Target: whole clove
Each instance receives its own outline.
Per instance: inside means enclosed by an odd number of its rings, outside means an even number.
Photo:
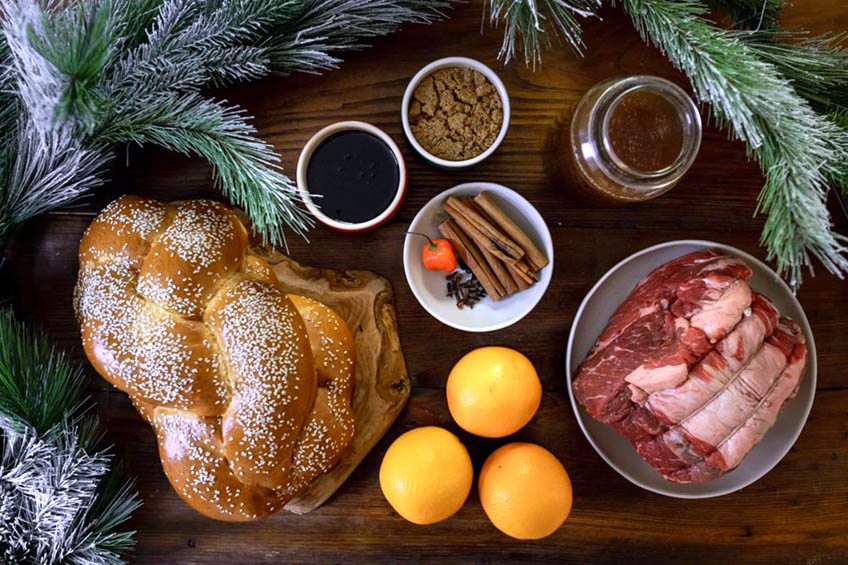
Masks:
[[[455,299],[457,307],[461,309],[466,306],[472,309],[474,305],[487,295],[486,291],[480,282],[469,268],[465,264],[461,262],[460,269],[446,276],[446,282],[447,296]]]

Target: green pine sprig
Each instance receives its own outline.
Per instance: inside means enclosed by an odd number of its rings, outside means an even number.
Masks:
[[[283,20],[268,29],[259,43],[266,54],[273,73],[279,75],[287,75],[294,72],[318,73],[338,68],[342,61],[338,55],[343,51],[353,51],[368,47],[363,39],[383,36],[394,32],[405,23],[428,24],[444,17],[445,11],[455,0],[300,0],[295,3],[298,7],[293,16]]]
[[[256,229],[262,233],[267,233],[273,243],[284,242],[285,232],[275,229],[282,223],[302,234],[310,224],[310,220],[303,208],[291,204],[300,200],[297,188],[280,170],[278,156],[269,145],[254,137],[255,129],[246,120],[242,111],[202,97],[197,94],[165,94],[158,98],[145,98],[143,103],[127,105],[98,132],[98,137],[105,141],[117,143],[155,144],[180,153],[201,155],[214,165],[214,180],[225,196],[247,213]]]
[[[841,192],[844,198],[848,198],[848,161],[844,161],[838,165],[836,170],[831,173],[831,181]],[[848,107],[842,107],[833,111],[828,114],[828,118],[838,127],[844,132],[848,132]],[[839,200],[844,212],[848,217],[848,208],[844,199]]]
[[[404,23],[426,23],[442,16],[441,10],[451,5],[448,0],[91,0],[45,5],[27,0],[0,0],[0,11],[4,12],[3,33],[10,55],[4,64],[0,49],[0,65],[8,70],[30,130],[47,139],[51,135],[68,142],[66,147],[52,149],[66,155],[78,149],[93,154],[96,165],[82,170],[78,178],[64,175],[60,184],[48,170],[27,165],[31,159],[54,161],[44,147],[13,147],[0,155],[0,184],[5,153],[7,162],[19,161],[43,175],[8,191],[0,185],[0,245],[14,228],[38,211],[55,208],[91,191],[103,178],[103,166],[110,160],[109,147],[126,141],[155,144],[206,158],[213,166],[215,178],[225,196],[246,210],[256,231],[270,244],[285,245],[284,226],[302,235],[312,223],[302,211],[294,185],[280,170],[274,147],[258,138],[246,115],[238,108],[202,95],[202,89],[292,72],[318,72],[337,67],[339,51],[364,47],[363,40],[390,33]],[[41,206],[20,204],[30,190],[38,190]]]
[[[106,171],[113,155],[101,145],[86,146],[67,128],[51,129],[40,131],[34,120],[25,113],[12,129],[14,133],[0,149],[0,249],[14,231],[31,218],[77,201],[104,183],[106,179]]]
[[[16,321],[8,307],[0,310],[0,413],[10,421],[33,428],[37,434],[43,434],[52,428],[72,418],[82,407],[81,395],[86,383],[86,376],[80,367],[68,362],[49,342],[44,335],[33,331]]]
[[[14,79],[11,66],[11,54],[4,37],[0,33],[0,155],[14,137],[15,128],[20,108],[19,108],[17,96],[15,96]]]
[[[747,33],[719,28],[705,16],[709,9],[696,0],[618,0],[644,38],[660,48],[690,80],[697,99],[708,104],[718,123],[747,144],[749,153],[758,161],[767,182],[759,195],[757,211],[767,215],[761,242],[766,248],[768,259],[776,262],[778,271],[795,287],[801,284],[803,267],[811,269],[813,255],[832,273],[840,277],[848,271],[848,238],[833,231],[826,203],[829,183],[848,161],[848,134],[824,115],[816,112],[775,65],[759,55],[757,49],[739,37]]]
[[[791,32],[783,30],[776,30],[772,32],[744,33],[737,34],[738,39],[746,44],[762,60],[772,64],[792,85],[797,94],[808,100],[816,111],[825,112],[848,108],[848,48],[843,47],[848,39],[848,33],[830,34],[811,36],[802,32]]]
[[[0,201],[2,201],[4,188],[8,183],[8,175],[15,157],[15,153],[13,149],[15,138],[17,134],[17,124],[20,109],[18,98],[15,94],[14,79],[11,62],[11,54],[4,37],[0,33]],[[0,238],[2,238],[3,226],[3,219],[2,212],[0,212]]]
[[[44,335],[17,321],[8,308],[0,311],[0,562],[41,564],[80,563],[118,564],[133,547],[133,531],[117,531],[141,505],[132,480],[127,478],[123,468],[102,445],[102,435],[96,419],[85,415],[88,405],[81,396],[86,380],[83,371],[49,343]]]
[[[111,2],[93,3],[77,3],[67,10],[41,11],[39,24],[28,27],[27,38],[36,52],[53,65],[58,76],[64,79],[63,89],[55,107],[55,120],[61,124],[71,115],[88,118],[79,121],[89,132],[94,127],[90,117],[101,111],[105,102],[94,88],[104,71],[116,46],[111,42],[112,8]]]
[[[755,212],[767,215],[761,242],[766,247],[768,259],[776,262],[778,271],[795,287],[801,284],[804,267],[811,270],[814,256],[832,273],[842,278],[848,271],[848,238],[834,231],[826,203],[828,190],[835,185],[848,195],[848,50],[844,49],[845,34],[810,36],[796,31],[788,32],[780,27],[779,16],[785,0],[612,0],[626,11],[645,40],[659,48],[689,79],[697,99],[708,107],[718,124],[746,143],[749,154],[758,161],[766,179]],[[561,35],[580,45],[580,26],[551,16],[551,11],[568,9],[566,3],[549,4],[536,0],[491,1],[490,15],[503,22],[507,32],[500,56],[509,61],[520,38],[527,64],[537,64],[551,36]],[[709,18],[710,9],[729,14],[733,26],[728,30]]]
[[[507,63],[517,56],[518,52],[523,52],[526,64],[534,68],[541,63],[542,50],[551,48],[555,42],[564,43],[569,46],[578,54],[582,54],[585,45],[581,37],[582,29],[578,18],[597,17],[597,11],[601,5],[601,0],[486,0],[484,7],[484,19],[487,11],[490,25],[496,27],[502,23],[504,27],[504,39],[499,55],[500,59]]]

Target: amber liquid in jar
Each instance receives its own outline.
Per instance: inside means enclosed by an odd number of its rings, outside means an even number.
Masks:
[[[688,95],[673,83],[657,77],[639,76],[605,81],[593,87],[583,98],[576,109],[571,128],[571,153],[580,182],[612,198],[631,201],[644,200],[657,196],[674,186],[688,169],[697,153],[701,136],[701,121],[696,107]]]

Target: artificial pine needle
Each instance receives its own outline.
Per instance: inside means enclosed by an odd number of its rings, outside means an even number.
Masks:
[[[844,34],[812,37],[781,30],[778,17],[785,0],[616,0],[611,3],[623,8],[645,40],[657,46],[689,78],[698,101],[708,105],[717,122],[747,144],[749,154],[758,161],[766,180],[755,210],[767,215],[761,241],[780,273],[796,288],[801,284],[804,267],[812,270],[812,257],[816,257],[832,273],[842,278],[848,271],[848,238],[834,231],[826,202],[831,185],[848,194],[848,129],[844,112],[848,103],[848,51],[844,47]],[[578,49],[582,44],[578,21],[555,16],[566,12],[573,16],[594,16],[600,2],[547,2],[540,0],[489,0],[490,18],[504,25],[505,35],[500,57],[508,61],[522,45],[527,64],[535,66],[541,61],[541,50],[557,36],[565,37],[568,43]],[[709,18],[710,7],[729,13],[734,27],[725,30]]]
[[[602,0],[486,0],[484,14],[488,11],[490,24],[496,28],[502,22],[504,26],[504,38],[499,56],[506,64],[523,51],[526,64],[535,68],[540,64],[543,49],[550,49],[556,41],[569,45],[577,54],[582,54],[585,45],[581,37],[582,29],[578,18],[596,17]]]
[[[404,22],[430,22],[451,2],[419,0],[86,0],[48,9],[28,0],[0,0],[5,16],[0,51],[0,243],[27,218],[69,203],[103,183],[110,154],[105,142],[153,143],[208,159],[223,193],[250,214],[254,227],[269,244],[284,244],[283,225],[300,234],[310,227],[291,181],[280,171],[274,148],[261,140],[239,109],[201,95],[203,88],[297,71],[318,72],[338,66],[338,51],[360,47],[363,39],[391,32]],[[848,272],[846,239],[834,231],[824,200],[831,184],[848,192],[848,131],[841,113],[848,103],[848,56],[842,35],[807,37],[782,31],[778,17],[785,0],[618,0],[644,37],[661,48],[690,79],[697,98],[709,105],[718,122],[748,144],[749,153],[758,160],[767,180],[756,209],[768,215],[762,241],[780,271],[796,286],[815,255],[837,277]],[[602,0],[488,0],[485,4],[490,22],[505,26],[501,57],[507,61],[523,52],[527,65],[539,65],[542,51],[558,41],[582,52],[581,19],[596,16]],[[734,27],[723,29],[707,18],[709,7],[729,13]]]
[[[438,18],[450,2],[433,0],[87,0],[46,6],[29,0],[0,0],[0,10],[4,15],[0,49],[0,96],[21,101],[24,117],[18,123],[16,133],[0,140],[0,244],[4,243],[15,228],[34,215],[63,206],[103,183],[112,145],[122,143],[156,144],[173,150],[200,155],[212,163],[215,180],[225,196],[248,213],[257,232],[268,244],[285,245],[284,227],[303,236],[312,223],[299,204],[294,184],[281,170],[273,146],[257,137],[255,129],[239,108],[201,94],[202,89],[298,71],[317,72],[337,67],[339,50],[363,47],[363,40],[390,33],[404,23],[426,23]],[[0,108],[0,126],[18,118],[17,106]]]
[[[0,563],[97,563],[107,565],[123,563],[123,557],[133,546],[132,531],[116,531],[140,505],[133,483],[109,453],[100,446],[101,433],[95,418],[82,416],[86,408],[80,396],[87,380],[82,369],[52,347],[44,336],[16,320],[8,308],[0,311]]]
[[[812,268],[812,256],[816,256],[828,270],[840,277],[848,271],[848,239],[834,231],[826,204],[829,181],[848,159],[848,134],[824,115],[816,112],[775,65],[758,55],[756,49],[738,38],[741,32],[723,30],[705,17],[708,8],[696,0],[619,0],[643,37],[661,49],[676,67],[688,75],[697,99],[708,104],[718,123],[729,128],[734,136],[746,142],[750,153],[760,165],[767,182],[759,197],[757,211],[767,215],[761,242],[766,247],[768,259],[776,262],[778,271],[796,288],[801,284],[803,267]]]

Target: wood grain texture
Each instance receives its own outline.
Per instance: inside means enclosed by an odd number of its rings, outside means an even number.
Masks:
[[[399,338],[391,287],[387,280],[367,271],[339,271],[303,266],[279,252],[259,249],[258,253],[271,265],[284,291],[314,299],[334,309],[345,321],[353,334],[356,348],[356,381],[352,402],[356,424],[356,435],[350,447],[336,466],[329,472],[315,479],[302,494],[285,504],[284,509],[295,514],[309,513],[319,507],[337,491],[390,427],[404,406],[410,395],[410,384]]]
[[[746,160],[744,146],[708,125],[698,159],[679,186],[657,199],[640,205],[599,201],[578,191],[567,178],[564,133],[571,109],[591,84],[611,76],[646,73],[667,77],[686,88],[686,82],[656,50],[646,47],[617,10],[603,10],[603,20],[586,22],[587,55],[579,60],[563,49],[548,53],[540,70],[498,64],[499,31],[481,33],[479,1],[453,9],[450,20],[430,26],[411,26],[363,51],[347,56],[340,70],[321,76],[298,75],[272,79],[215,93],[250,110],[263,137],[274,143],[291,175],[302,145],[321,127],[341,119],[364,119],[384,129],[402,146],[411,179],[407,198],[392,221],[368,234],[341,234],[319,226],[310,233],[310,243],[290,238],[290,256],[303,263],[327,268],[368,270],[386,277],[394,288],[401,341],[413,386],[412,397],[393,427],[326,505],[304,517],[281,513],[257,524],[218,524],[197,514],[179,500],[162,473],[153,436],[123,396],[92,374],[91,391],[118,454],[127,460],[146,503],[129,524],[138,531],[137,563],[275,563],[287,561],[450,560],[680,563],[684,562],[845,563],[848,555],[848,285],[818,267],[815,278],[808,277],[798,296],[808,315],[819,350],[819,382],[810,420],[790,454],[762,480],[738,493],[712,500],[682,501],[641,491],[609,468],[585,440],[573,416],[564,387],[565,342],[578,304],[597,279],[622,258],[649,245],[676,239],[709,239],[732,245],[765,260],[758,242],[764,219],[753,215],[762,181],[757,165]],[[560,457],[571,475],[576,499],[570,519],[552,537],[536,542],[515,541],[498,533],[485,517],[474,492],[457,515],[440,524],[421,528],[401,520],[381,497],[377,477],[382,454],[397,435],[418,425],[437,424],[458,432],[448,414],[443,388],[451,366],[466,352],[481,345],[506,345],[523,351],[536,365],[545,389],[541,411],[515,438],[538,442]],[[458,183],[476,180],[499,182],[517,190],[539,209],[551,229],[557,258],[552,283],[538,307],[517,325],[491,334],[466,334],[439,324],[419,306],[405,282],[401,261],[404,232],[415,213],[435,194]],[[77,244],[85,227],[108,201],[128,191],[163,198],[215,196],[207,164],[160,150],[130,147],[119,154],[112,185],[72,210],[46,216],[24,228],[8,249],[0,277],[21,318],[40,324],[78,359],[83,359],[71,306],[71,293],[77,270]],[[435,58],[454,55],[474,56],[492,67],[503,79],[512,99],[512,125],[502,146],[484,165],[454,173],[430,168],[404,141],[400,121],[400,101],[407,82],[418,69]],[[817,32],[846,30],[848,6],[844,0],[790,3],[786,20]],[[486,455],[501,443],[461,434],[478,469]],[[848,234],[848,224],[832,203],[836,227]]]

